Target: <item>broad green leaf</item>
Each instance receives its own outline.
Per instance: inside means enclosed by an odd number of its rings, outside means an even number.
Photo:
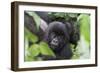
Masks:
[[[34,34],[31,32],[25,27],[24,29],[25,33],[24,32],[25,36],[26,37],[27,37],[29,41],[33,42],[34,43],[38,41],[38,37]]]
[[[52,48],[49,48],[48,44],[44,42],[41,42],[40,45],[40,50],[41,54],[46,55],[55,56],[55,55],[51,49]]]
[[[36,24],[36,27],[38,31],[39,29],[40,24],[41,22],[41,18],[34,12],[31,11],[27,12],[27,13],[32,16]]]
[[[25,61],[33,61],[33,57],[29,56],[28,54],[26,57],[25,55]]]
[[[33,46],[29,46],[31,47],[28,49],[31,56],[34,57],[38,56],[40,54],[39,45],[35,44],[31,45]]]
[[[25,57],[25,61],[30,61],[28,62],[35,61],[41,61],[42,59],[34,56],[34,57],[28,55]]]
[[[80,25],[80,29],[81,35],[83,35],[84,36],[86,41],[90,42],[90,16],[87,14],[81,14],[78,19]]]

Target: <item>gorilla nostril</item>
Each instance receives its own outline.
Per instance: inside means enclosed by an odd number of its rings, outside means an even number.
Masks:
[[[51,45],[53,45],[57,46],[58,44],[58,40],[54,39],[51,41]]]

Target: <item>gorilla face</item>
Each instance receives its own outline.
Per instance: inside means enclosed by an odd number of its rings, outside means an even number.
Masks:
[[[57,21],[53,21],[55,22],[50,23],[47,29],[47,34],[48,40],[47,40],[50,47],[51,48],[56,52],[57,52],[61,51],[63,47],[67,44],[69,38],[67,37],[69,36],[67,32],[66,33],[67,29],[65,26],[66,25],[62,23]]]
[[[54,49],[60,48],[64,46],[63,45],[66,43],[64,42],[65,40],[64,34],[58,34],[57,32],[53,32],[51,33],[49,39],[50,37],[50,47]]]
[[[57,32],[52,32],[49,37],[50,39],[49,43],[51,48],[54,49],[61,49],[65,44],[65,38],[64,34],[60,34],[62,33],[58,34]]]

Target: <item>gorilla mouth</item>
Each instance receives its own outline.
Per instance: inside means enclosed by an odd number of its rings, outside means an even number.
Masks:
[[[50,44],[50,46],[52,49],[56,49],[57,47],[57,45]]]
[[[56,43],[52,41],[51,40],[50,46],[52,49],[56,49],[58,47],[58,43]]]
[[[55,49],[56,48],[57,48],[59,44],[57,39],[53,39],[50,44],[51,48]]]

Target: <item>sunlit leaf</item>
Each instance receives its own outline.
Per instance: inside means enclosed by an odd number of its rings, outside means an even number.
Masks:
[[[41,42],[40,45],[40,52],[44,55],[55,56],[55,55],[51,49],[52,48],[49,48],[48,44],[44,42]]]
[[[31,56],[34,57],[38,56],[40,52],[39,47],[40,46],[36,44],[32,44],[34,45],[30,46],[30,48],[28,49]]]
[[[87,14],[81,14],[78,19],[80,26],[81,35],[83,35],[84,36],[86,41],[90,42],[90,16]]]
[[[28,41],[30,41],[34,43],[38,41],[38,37],[27,29],[28,28],[24,28],[25,34],[24,32],[25,36],[26,37],[30,40]]]
[[[33,61],[33,58],[31,56],[27,55],[26,57],[25,55],[25,61]]]

